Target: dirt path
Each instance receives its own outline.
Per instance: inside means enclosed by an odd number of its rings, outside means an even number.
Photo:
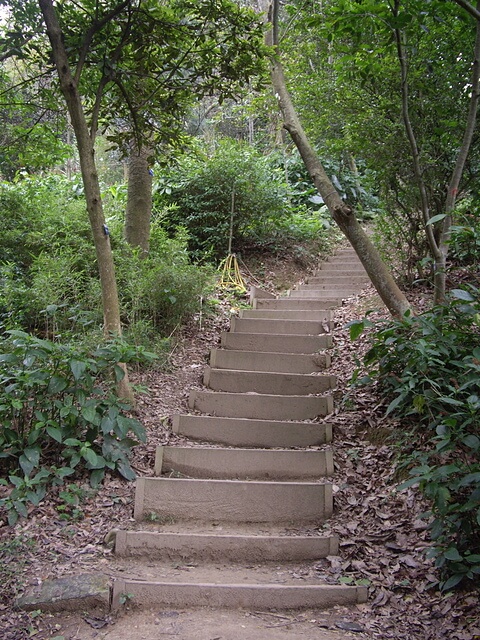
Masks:
[[[174,638],[180,640],[342,640],[354,637],[361,639],[369,637],[363,633],[349,633],[335,628],[336,623],[347,627],[354,623],[347,618],[343,618],[340,611],[322,612],[306,611],[292,613],[225,611],[203,609],[199,610],[172,610],[131,612],[115,620],[115,624],[96,630],[78,615],[63,617],[56,622],[61,624],[61,635],[70,640],[88,640],[92,638],[111,640],[156,640],[162,638]],[[95,625],[95,620],[91,618],[91,623]]]

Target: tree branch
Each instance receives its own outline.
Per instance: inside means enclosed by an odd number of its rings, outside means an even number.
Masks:
[[[448,187],[445,209],[447,215],[443,222],[442,243],[445,243],[445,252],[448,248],[448,242],[452,220],[451,215],[455,207],[458,190],[468,155],[471,147],[475,130],[480,92],[480,19],[476,27],[476,35],[472,68],[472,77],[471,81],[472,87],[465,130],[462,142]],[[480,0],[479,0],[476,7],[480,9]]]
[[[410,117],[409,108],[409,97],[408,66],[402,31],[397,28],[394,30],[397,50],[397,56],[400,64],[401,78],[402,114],[406,133],[410,146],[412,157],[414,173],[417,184],[420,194],[421,205],[425,228],[430,247],[435,258],[440,258],[440,253],[439,248],[434,235],[434,230],[432,225],[428,224],[430,219],[430,211],[429,202],[420,159],[420,153]],[[398,2],[395,2],[394,15],[398,14]]]
[[[105,15],[99,20],[96,18],[86,33],[80,50],[79,57],[74,75],[74,80],[77,85],[79,81],[91,43],[95,34],[103,28],[103,26],[113,19],[130,4],[130,0],[125,0]]]
[[[469,2],[466,0],[453,0],[453,2],[454,2],[464,9],[472,16],[478,21],[480,21],[480,10],[478,7],[476,8]]]
[[[98,121],[104,89],[110,81],[114,80],[114,75],[112,65],[118,61],[122,53],[127,36],[130,32],[131,26],[131,14],[129,11],[129,17],[121,38],[114,51],[109,62],[109,67],[108,72],[103,75],[98,85],[95,98],[95,102],[92,111],[92,116],[90,128],[90,134],[92,141],[94,141],[98,130]]]

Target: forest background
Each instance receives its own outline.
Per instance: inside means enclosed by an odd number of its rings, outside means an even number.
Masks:
[[[128,381],[127,364],[161,367],[179,326],[204,313],[214,313],[223,295],[216,287],[218,267],[231,251],[246,265],[258,264],[268,256],[291,257],[308,267],[338,239],[335,221],[356,248],[380,294],[390,295],[392,318],[374,322],[367,317],[350,325],[353,340],[367,329],[373,344],[354,378],[355,384],[374,384],[389,401],[387,413],[402,420],[392,437],[399,446],[399,469],[404,487],[417,486],[431,506],[427,514],[440,587],[445,590],[478,582],[480,570],[479,301],[478,255],[480,251],[479,150],[476,120],[479,92],[480,8],[464,0],[353,0],[274,3],[270,8],[222,0],[57,2],[0,2],[4,9],[0,47],[1,176],[0,321],[3,348],[0,357],[0,452],[5,520],[12,528],[53,491],[86,474],[97,487],[107,473],[118,472],[129,481],[135,477],[128,460],[132,446],[148,434],[130,412],[135,398]],[[431,302],[420,314],[411,301],[420,289]],[[229,304],[238,304],[239,293],[230,292]],[[264,40],[269,18],[274,36]]]

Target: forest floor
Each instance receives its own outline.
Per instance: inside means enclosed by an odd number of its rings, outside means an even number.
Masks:
[[[388,316],[373,288],[367,288],[336,310],[331,373],[337,376],[336,407],[333,415],[335,470],[334,478],[335,514],[326,528],[340,537],[340,555],[315,562],[303,570],[319,572],[331,580],[341,576],[348,584],[362,581],[370,586],[368,603],[347,609],[283,613],[255,612],[234,612],[226,614],[221,633],[207,610],[194,617],[184,611],[128,613],[118,618],[84,612],[72,614],[26,613],[12,609],[15,596],[49,578],[85,573],[111,573],[116,560],[104,540],[111,528],[136,527],[133,517],[134,484],[110,476],[97,492],[78,482],[68,489],[78,497],[77,504],[68,505],[53,493],[13,528],[0,521],[0,637],[4,640],[46,639],[67,640],[108,639],[133,640],[175,637],[181,640],[274,640],[282,638],[328,640],[356,637],[362,639],[472,640],[480,637],[480,593],[457,591],[443,595],[434,588],[439,576],[425,554],[428,543],[427,522],[419,516],[425,509],[414,490],[395,491],[399,481],[395,466],[396,449],[389,436],[400,426],[385,415],[386,403],[370,388],[351,388],[348,381],[368,346],[368,332],[352,343],[344,324],[374,309],[373,317]],[[185,411],[189,389],[200,388],[209,350],[218,346],[220,333],[228,328],[232,301],[219,305],[217,314],[197,318],[178,338],[167,369],[131,372],[132,381],[146,391],[138,396],[138,416],[147,429],[148,441],[134,450],[133,467],[139,476],[152,473],[156,445],[178,442],[189,444],[169,431],[171,414]],[[250,275],[251,283],[278,290],[306,277],[306,270],[286,261],[281,264],[262,264],[261,282]],[[428,300],[418,292],[413,302],[421,308]]]

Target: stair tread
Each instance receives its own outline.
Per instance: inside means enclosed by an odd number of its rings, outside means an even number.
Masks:
[[[254,449],[209,447],[205,446],[184,447],[174,446],[158,446],[156,450],[155,463],[155,475],[164,476],[199,478],[252,479],[275,481],[282,480],[303,481],[327,476],[333,474],[333,458],[331,448],[313,450],[271,449],[258,448]]]
[[[279,537],[288,539],[308,537],[308,539],[329,537],[332,535],[326,527],[319,528],[316,524],[306,523],[297,523],[289,524],[271,522],[267,523],[239,522],[241,523],[221,522],[214,519],[201,521],[178,518],[174,520],[166,518],[153,521],[144,520],[140,522],[130,522],[128,532],[145,532],[153,534],[160,534],[180,536],[213,536],[217,538],[227,537],[268,538],[274,538]]]
[[[174,432],[195,440],[223,443],[231,446],[258,447],[268,448],[273,447],[286,447],[317,446],[332,441],[332,424],[325,422],[271,420],[184,414],[178,414],[173,417],[173,424],[172,428]]]
[[[157,582],[210,584],[269,585],[287,585],[292,586],[333,584],[328,582],[322,576],[323,572],[319,562],[303,563],[254,563],[244,566],[233,564],[226,566],[221,562],[182,562],[180,558],[178,562],[155,560],[154,562],[136,557],[123,559],[117,566],[113,565],[110,569],[131,580]]]

